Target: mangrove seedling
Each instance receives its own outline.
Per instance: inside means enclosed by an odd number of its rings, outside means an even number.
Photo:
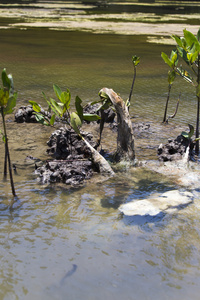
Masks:
[[[166,103],[165,108],[163,120],[163,123],[167,123],[166,117],[167,119],[167,114],[168,104],[170,96],[171,88],[176,76],[176,73],[174,69],[175,67],[178,63],[178,58],[177,51],[175,51],[173,50],[169,58],[168,57],[163,51],[161,54],[161,56],[166,63],[172,68],[172,72],[171,70],[169,70],[168,75],[168,91]]]
[[[13,196],[15,197],[16,195],[13,178],[12,173],[12,168],[9,150],[7,132],[6,130],[5,115],[10,114],[13,112],[14,108],[16,105],[17,93],[12,90],[14,90],[13,85],[13,79],[11,74],[7,75],[5,69],[3,69],[2,74],[2,83],[3,85],[1,89],[0,87],[0,109],[2,118],[3,126],[3,130],[2,135],[3,141],[5,144],[5,149],[4,170],[4,178],[8,177],[7,176],[7,161],[8,163],[9,173],[12,192]]]
[[[132,61],[134,70],[133,79],[130,92],[129,97],[126,104],[127,104],[128,108],[130,105],[131,99],[133,91],[133,89],[136,77],[136,68],[137,66],[140,62],[140,57],[137,57],[136,55],[132,57]]]
[[[195,136],[196,140],[195,151],[196,155],[199,155],[199,124],[200,102],[200,28],[198,31],[196,36],[189,31],[185,29],[183,32],[183,38],[173,34],[172,38],[176,41],[177,45],[176,48],[177,48],[176,52],[180,58],[184,61],[185,65],[189,68],[190,72],[181,66],[183,65],[177,65],[179,64],[173,65],[168,58],[166,54],[162,54],[164,61],[179,75],[185,80],[194,86],[196,91],[197,103],[196,129]]]
[[[192,137],[194,133],[194,127],[192,125],[188,124],[189,128],[189,132],[182,131],[184,132],[181,133],[182,136],[190,141],[190,143],[196,143],[199,139],[200,141],[200,137],[198,138],[196,138],[192,139]]]
[[[76,111],[74,112],[70,112],[71,94],[68,88],[66,92],[62,92],[59,86],[54,84],[53,87],[57,100],[50,98],[49,101],[43,92],[43,94],[46,101],[49,107],[49,111],[52,113],[50,120],[41,112],[41,107],[37,102],[33,101],[29,101],[35,111],[36,119],[41,124],[49,126],[53,126],[57,117],[60,122],[64,123],[74,130],[77,134],[84,142],[87,146],[90,149],[93,161],[98,165],[100,172],[102,171],[113,175],[114,173],[108,163],[98,152],[98,151],[91,146],[88,141],[87,142],[81,134],[80,129],[82,125],[84,120],[87,121],[96,121],[100,119],[99,115],[84,113],[83,110],[82,101],[77,95],[75,99],[75,103]]]

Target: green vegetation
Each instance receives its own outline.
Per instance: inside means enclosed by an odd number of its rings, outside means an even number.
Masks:
[[[2,118],[3,126],[3,133],[1,130],[2,137],[5,144],[5,150],[4,171],[4,177],[6,180],[7,174],[7,161],[8,163],[9,173],[11,185],[12,193],[14,197],[16,196],[13,179],[12,172],[12,167],[10,157],[6,127],[5,119],[5,115],[10,114],[12,113],[16,105],[17,93],[13,91],[13,82],[12,75],[7,75],[6,72],[5,68],[2,72],[2,83],[3,85],[1,89],[0,87],[0,109]]]
[[[167,123],[167,112],[168,106],[170,95],[172,85],[176,77],[176,73],[174,69],[178,62],[177,55],[178,54],[174,51],[172,51],[170,56],[168,59],[168,56],[164,53],[162,51],[161,57],[162,55],[163,60],[169,64],[173,71],[169,70],[168,75],[168,93],[166,102],[164,115],[163,119],[163,123]]]
[[[136,77],[136,68],[137,66],[140,62],[140,57],[137,57],[136,55],[132,57],[132,61],[134,69],[133,79],[130,92],[129,97],[127,101],[127,105],[129,108],[130,104],[133,91],[133,89]]]
[[[73,128],[76,133],[81,136],[80,131],[83,121],[96,121],[101,118],[95,114],[87,114],[83,113],[82,100],[76,95],[75,102],[76,112],[70,112],[71,96],[69,89],[65,92],[63,92],[58,85],[54,84],[53,87],[55,94],[57,98],[57,101],[52,98],[48,100],[45,94],[43,93],[45,99],[48,105],[48,111],[52,114],[50,119],[45,115],[41,111],[41,106],[37,102],[33,101],[28,101],[33,107],[36,116],[36,120],[41,124],[49,126],[53,126],[57,117],[60,121],[68,125]]]
[[[197,108],[196,125],[196,129],[195,138],[196,142],[195,151],[196,155],[199,155],[199,124],[200,102],[200,29],[199,29],[196,36],[189,31],[183,30],[184,37],[180,37],[176,35],[171,36],[177,43],[175,51],[172,51],[170,58],[164,53],[160,54],[164,60],[170,67],[174,73],[180,76],[189,83],[195,87],[197,100]],[[178,62],[180,56],[180,61],[184,61],[186,68],[183,68],[182,64]],[[173,74],[172,78],[175,77]],[[166,105],[167,106],[168,102]],[[165,115],[164,118],[165,120]]]

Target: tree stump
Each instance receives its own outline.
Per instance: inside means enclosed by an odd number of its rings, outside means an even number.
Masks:
[[[115,109],[117,114],[118,131],[117,142],[117,146],[116,159],[117,161],[124,160],[132,161],[135,159],[134,140],[134,136],[133,131],[132,124],[127,106],[121,97],[111,89],[106,88],[102,88],[99,93],[103,92],[107,94]]]

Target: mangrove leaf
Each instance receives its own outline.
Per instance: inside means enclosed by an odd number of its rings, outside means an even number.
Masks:
[[[75,101],[75,105],[77,112],[78,115],[82,123],[83,119],[83,109],[82,104],[81,106],[82,100],[77,96],[76,95]]]
[[[82,124],[81,120],[78,115],[77,113],[73,112],[72,112],[70,116],[70,123],[72,127],[77,134],[81,134],[80,133],[79,127],[80,128]]]
[[[41,111],[41,107],[39,106],[37,102],[33,101],[29,101],[29,102],[32,106],[34,111],[36,112],[40,112]]]

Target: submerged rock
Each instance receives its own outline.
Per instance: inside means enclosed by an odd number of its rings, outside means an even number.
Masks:
[[[155,216],[162,212],[167,213],[178,211],[178,210],[186,205],[187,205],[193,201],[193,194],[189,192],[181,192],[177,190],[173,190],[164,193],[159,196],[155,195],[154,199],[153,197],[152,197],[148,199],[140,200],[135,200],[128,203],[123,204],[119,207],[119,211],[123,213],[125,215],[130,216],[137,215],[144,216],[146,215]]]

